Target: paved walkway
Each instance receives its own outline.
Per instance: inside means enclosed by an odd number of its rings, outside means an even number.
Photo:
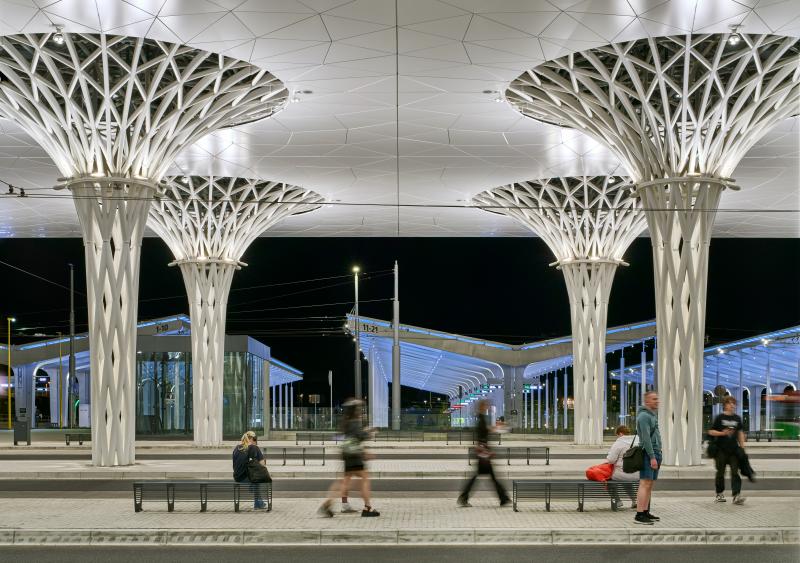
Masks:
[[[477,496],[471,508],[457,508],[453,499],[375,499],[374,506],[383,513],[379,518],[364,519],[357,515],[337,515],[330,520],[316,515],[318,499],[276,499],[273,512],[246,510],[236,514],[229,505],[209,504],[209,512],[203,513],[192,503],[178,503],[173,513],[166,512],[166,503],[145,503],[143,513],[134,513],[131,500],[102,499],[88,500],[53,499],[45,503],[31,503],[29,499],[0,499],[0,513],[8,515],[0,526],[0,544],[51,543],[174,543],[178,544],[261,543],[644,543],[800,543],[800,513],[795,499],[751,497],[744,506],[712,503],[711,495],[661,498],[656,495],[652,510],[663,519],[654,526],[634,525],[632,509],[613,513],[604,502],[587,503],[585,512],[576,512],[574,503],[554,503],[552,512],[546,512],[541,503],[520,504],[520,512],[513,512],[510,507],[500,508],[490,496]]]

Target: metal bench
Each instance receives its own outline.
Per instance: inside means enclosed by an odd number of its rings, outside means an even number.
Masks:
[[[549,465],[550,459],[550,447],[538,447],[518,446],[512,447],[507,446],[493,448],[497,458],[502,458],[504,453],[507,465],[511,465],[511,459],[525,459],[526,465],[530,465],[531,458],[535,460],[537,454],[545,459],[547,465]],[[471,447],[468,453],[468,465],[475,457],[474,451]]]
[[[756,442],[760,442],[760,439],[765,438],[769,442],[771,442],[774,436],[774,433],[782,431],[780,429],[765,429],[761,430],[753,430],[746,433],[748,440],[751,436],[755,438]]]
[[[518,503],[522,501],[534,501],[543,500],[547,511],[550,511],[551,502],[555,500],[574,500],[578,502],[578,511],[583,511],[585,501],[590,500],[608,501],[611,505],[612,510],[617,511],[615,500],[620,499],[622,495],[635,497],[638,490],[638,481],[623,482],[617,481],[600,482],[583,480],[513,480],[512,498],[514,511],[518,511]]]
[[[329,442],[338,443],[340,435],[329,432],[296,432],[296,445],[307,441],[309,445],[313,442],[319,442],[323,445],[326,441]]]
[[[470,429],[471,430],[451,430],[446,433],[446,444],[455,443],[461,444],[465,441],[469,441],[469,443],[474,444],[475,442],[475,435],[474,430]],[[489,433],[488,438],[488,442],[497,442],[498,446],[502,444],[502,434],[496,433]]]
[[[82,446],[84,441],[91,441],[91,433],[83,432],[72,432],[65,434],[65,445],[69,446],[71,443],[71,441],[77,441]]]
[[[241,496],[255,500],[256,496],[264,500],[267,506],[266,511],[272,511],[272,483],[240,483],[233,481],[223,481],[193,480],[191,481],[139,481],[133,483],[134,508],[136,512],[141,512],[143,501],[167,501],[167,510],[171,513],[174,509],[175,502],[200,502],[200,512],[206,512],[208,502],[233,502],[235,511],[239,512]]]
[[[380,431],[375,433],[373,441],[424,441],[424,432],[404,431]]]
[[[267,446],[261,448],[263,453],[267,460],[268,464],[274,464],[277,459],[281,459],[283,467],[287,465],[287,459],[301,459],[304,466],[306,465],[308,459],[312,459],[321,458],[321,465],[325,465],[326,461],[325,452],[325,446],[315,446],[285,447]]]

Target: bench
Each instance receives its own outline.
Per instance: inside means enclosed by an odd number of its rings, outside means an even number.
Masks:
[[[763,438],[767,439],[768,442],[771,442],[775,433],[781,431],[781,429],[765,429],[763,430],[753,430],[746,433],[748,440],[752,435],[758,443]]]
[[[71,441],[77,441],[82,446],[84,441],[91,441],[91,433],[83,432],[74,432],[70,433],[65,433],[65,445],[69,446],[71,443]]]
[[[424,441],[424,432],[402,431],[380,431],[375,433],[375,434],[371,441]]]
[[[550,511],[551,502],[555,500],[573,500],[578,502],[578,511],[583,511],[585,501],[590,500],[610,501],[612,510],[617,511],[615,499],[631,495],[635,498],[638,490],[639,481],[616,481],[600,482],[584,480],[513,480],[512,498],[514,511],[518,511],[518,502],[532,500],[543,500],[547,511]]]
[[[475,442],[475,434],[474,430],[470,429],[468,430],[451,430],[446,433],[446,444],[455,443],[462,444],[463,441],[469,440],[469,443],[474,444]],[[502,434],[496,433],[489,433],[488,438],[488,442],[497,442],[498,446],[502,444]]]
[[[329,442],[338,443],[340,436],[337,434],[329,432],[296,432],[296,445],[306,441],[310,444],[313,442],[319,442],[323,445],[326,441]]]
[[[166,481],[138,481],[133,483],[134,508],[137,513],[143,510],[142,505],[145,500],[152,501],[161,501],[166,500],[168,512],[173,512],[175,502],[200,502],[200,512],[206,512],[208,502],[233,502],[235,511],[239,512],[241,495],[254,500],[257,495],[266,502],[268,512],[272,510],[272,483],[240,483],[233,481],[216,480]]]
[[[503,452],[507,461],[507,465],[511,465],[512,458],[517,459],[526,459],[526,465],[530,465],[531,459],[535,459],[536,455],[543,457],[548,465],[550,461],[550,447],[534,447],[522,446],[510,447],[498,447],[493,450],[496,454],[496,458],[502,458]],[[471,465],[471,461],[476,457],[473,449],[471,447],[468,453],[468,464]]]
[[[302,465],[306,465],[307,459],[311,459],[320,457],[322,462],[321,465],[324,466],[326,462],[324,446],[313,446],[287,447],[267,446],[261,448],[264,455],[267,460],[267,465],[274,464],[275,460],[281,459],[283,467],[287,465],[287,459],[297,459],[299,457],[302,461]]]

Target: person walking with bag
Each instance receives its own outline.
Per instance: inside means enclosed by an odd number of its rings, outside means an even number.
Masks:
[[[254,431],[247,431],[243,435],[240,443],[234,448],[232,456],[234,480],[239,483],[250,483],[249,490],[253,493],[254,503],[254,509],[263,509],[268,507],[261,497],[259,483],[271,482],[271,478],[266,467],[266,461],[264,456],[257,444],[257,437]]]
[[[650,504],[653,486],[658,477],[659,469],[662,461],[661,442],[657,413],[659,402],[658,394],[654,391],[648,391],[644,397],[644,406],[638,410],[636,421],[638,437],[641,445],[643,457],[643,464],[639,473],[639,487],[637,497],[637,512],[634,520],[636,524],[652,525],[661,519],[650,513]]]
[[[318,510],[321,515],[328,517],[334,517],[332,507],[333,501],[337,494],[341,494],[343,501],[343,513],[356,512],[350,508],[347,498],[350,481],[353,477],[359,477],[361,481],[361,492],[364,508],[361,512],[361,517],[376,517],[381,515],[371,505],[371,495],[369,475],[365,463],[367,456],[362,443],[367,440],[373,429],[363,428],[361,417],[363,402],[356,399],[350,399],[343,404],[344,409],[342,427],[344,438],[341,449],[344,466],[344,477],[340,480],[334,482],[329,489],[328,496]]]
[[[494,455],[489,446],[488,441],[489,427],[487,421],[487,414],[489,407],[489,401],[482,399],[477,402],[478,417],[475,435],[475,454],[478,460],[476,471],[470,480],[466,483],[464,488],[458,498],[457,504],[461,507],[470,507],[469,496],[472,488],[478,476],[484,474],[488,474],[494,484],[501,507],[510,502],[510,499],[501,483],[497,480],[493,470],[491,459]]]
[[[740,417],[735,413],[736,401],[733,397],[725,397],[723,404],[723,412],[715,418],[708,433],[714,440],[716,473],[715,480],[715,489],[716,493],[715,502],[719,503],[726,502],[724,494],[725,484],[725,467],[730,465],[731,477],[731,486],[734,504],[741,505],[746,501],[741,495],[742,478],[739,474],[741,454],[739,450],[744,450],[744,442],[743,423]]]

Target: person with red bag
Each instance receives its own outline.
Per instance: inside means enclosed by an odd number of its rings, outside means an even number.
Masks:
[[[624,503],[619,497],[618,489],[622,488],[625,492],[632,502],[632,507],[635,507],[636,499],[631,483],[639,480],[639,473],[625,473],[623,469],[623,454],[630,448],[638,444],[638,437],[635,435],[632,441],[629,436],[630,431],[626,425],[620,425],[614,430],[617,438],[610,448],[606,458],[606,463],[614,469],[609,480],[620,485],[610,487],[610,493],[618,510],[624,507]]]

